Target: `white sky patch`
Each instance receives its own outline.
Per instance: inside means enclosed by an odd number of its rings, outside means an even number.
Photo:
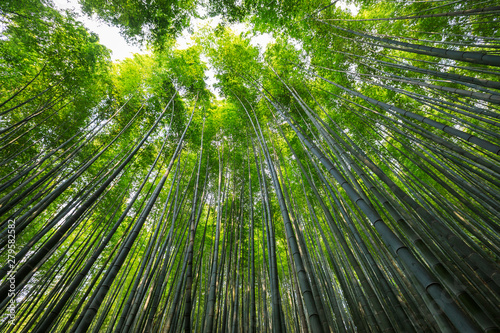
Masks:
[[[111,57],[112,61],[122,60],[128,57],[132,57],[134,53],[146,53],[146,51],[135,45],[131,45],[127,43],[123,36],[121,36],[119,28],[111,26],[106,23],[99,21],[96,15],[90,17],[86,15],[81,11],[81,7],[77,0],[51,0],[55,3],[55,8],[61,11],[66,10],[70,10],[78,15],[77,20],[83,23],[84,26],[91,31],[96,33],[99,37],[100,43],[108,48],[112,51]]]
[[[346,0],[341,0],[336,3],[336,6],[343,10],[347,10],[351,12],[351,14],[355,16],[358,14],[360,7],[353,4],[347,5],[345,1]]]
[[[268,44],[274,42],[275,40],[271,33],[265,33],[263,34],[257,35],[251,38],[251,44],[255,46],[259,46],[261,49],[265,49]]]

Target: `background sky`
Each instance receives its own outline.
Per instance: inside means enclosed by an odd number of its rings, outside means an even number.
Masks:
[[[78,15],[78,21],[82,22],[89,30],[98,34],[100,39],[100,43],[112,50],[112,54],[111,57],[113,61],[118,60],[122,60],[128,57],[131,57],[133,53],[146,53],[146,50],[134,45],[129,45],[119,32],[119,28],[108,25],[105,23],[98,20],[96,15],[90,17],[82,13],[81,8],[77,0],[52,0],[55,4],[56,8],[60,10],[71,10]]]
[[[69,10],[77,15],[77,19],[87,28],[98,35],[101,43],[112,51],[111,58],[112,61],[118,61],[130,57],[135,53],[143,54],[148,52],[145,47],[139,47],[138,45],[128,44],[124,37],[121,36],[119,28],[111,26],[104,22],[100,21],[96,15],[90,17],[83,13],[77,0],[52,0],[59,11]],[[221,21],[221,16],[203,20],[198,18],[192,19],[191,23],[194,31],[208,23],[214,29]],[[261,34],[251,38],[251,44],[255,46],[259,46],[262,52],[268,43],[273,41],[273,36],[270,34]],[[214,85],[217,81],[213,69],[209,67],[206,73],[206,83],[208,87],[215,95],[217,99],[221,99]],[[191,35],[186,29],[177,40],[179,49],[187,48],[190,44],[191,40]],[[231,25],[231,29],[237,34],[251,29],[244,24],[240,23]],[[343,9],[348,9],[355,13],[359,10],[354,6],[347,6],[343,0],[336,2],[336,5]],[[208,64],[208,59],[201,59]]]
[[[82,22],[89,30],[97,33],[100,39],[100,43],[109,48],[112,52],[111,57],[113,61],[120,60],[130,57],[135,53],[147,53],[147,50],[136,45],[129,45],[124,38],[120,35],[119,28],[111,26],[106,23],[99,21],[96,15],[90,17],[82,13],[78,0],[52,0],[58,10],[70,10],[78,15],[78,20]],[[251,43],[256,46],[263,48],[274,38],[269,34],[263,34],[252,38]],[[221,20],[220,16],[212,19],[201,20],[196,18],[192,20],[192,26],[196,28],[208,23],[215,28]],[[182,49],[188,47],[190,40],[190,34],[186,30],[178,40],[179,48]],[[237,33],[249,30],[244,24],[236,24],[231,26],[231,29]],[[347,8],[356,14],[357,10],[353,5],[349,6],[345,5],[344,1],[338,1],[336,5],[343,9]]]
[[[86,28],[93,32],[97,33],[100,39],[100,43],[109,48],[113,52],[111,57],[113,61],[120,60],[130,57],[135,53],[147,53],[147,50],[136,45],[128,44],[124,38],[120,34],[119,28],[111,26],[104,22],[100,21],[96,15],[89,17],[82,12],[77,0],[52,0],[58,10],[70,10],[78,15],[78,20],[83,23]],[[218,17],[204,20],[196,18],[192,20],[192,24],[195,29],[208,23],[215,28],[222,20]],[[272,40],[272,36],[268,33],[263,35],[252,38],[252,44],[263,48]],[[178,40],[179,49],[187,48],[190,42],[190,34],[185,31]],[[237,24],[230,27],[237,33],[247,30],[244,24]]]

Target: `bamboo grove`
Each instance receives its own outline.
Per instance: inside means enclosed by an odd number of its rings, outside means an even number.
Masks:
[[[8,1],[1,5],[0,86],[0,332],[500,332],[500,26],[498,1],[437,0],[421,1],[350,1],[356,12],[337,1],[232,2],[228,1],[178,3],[84,0],[83,9],[121,27],[130,39],[150,41],[152,53],[111,63],[108,50],[69,13],[59,13],[45,1]],[[179,50],[174,40],[199,8],[223,20],[214,29],[209,24],[194,32],[190,46]],[[266,32],[274,37],[266,47],[257,47],[252,39]],[[239,34],[230,29],[233,22],[246,22],[251,31]],[[218,99],[205,80],[209,68],[215,75]]]

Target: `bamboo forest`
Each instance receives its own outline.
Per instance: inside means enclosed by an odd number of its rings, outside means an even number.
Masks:
[[[0,13],[0,332],[208,332],[341,332],[500,332],[500,0],[182,0],[72,0],[82,12],[58,9],[52,0],[1,0]],[[130,45],[139,45],[146,51],[113,61],[110,49],[79,20],[84,15],[116,28]]]

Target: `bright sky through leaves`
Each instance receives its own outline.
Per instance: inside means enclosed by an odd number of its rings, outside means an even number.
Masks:
[[[111,58],[113,61],[120,60],[130,57],[135,53],[145,53],[145,51],[137,46],[129,44],[120,34],[118,27],[114,27],[98,20],[96,16],[89,17],[81,12],[81,7],[76,0],[53,0],[58,10],[70,10],[79,15],[77,19],[83,23],[89,30],[98,34],[100,39],[100,43],[112,50]]]
[[[111,26],[101,21],[94,15],[90,17],[82,13],[81,7],[76,0],[53,0],[57,9],[62,11],[67,10],[72,11],[78,15],[78,20],[82,22],[89,30],[98,34],[100,39],[100,43],[104,45],[112,51],[111,57],[112,61],[122,60],[131,57],[135,53],[147,53],[146,49],[128,43],[120,33],[119,28]],[[194,18],[192,22],[194,32],[208,23],[213,29],[222,21],[220,16],[212,18],[204,19]],[[258,46],[263,50],[266,46],[274,38],[269,34],[262,34],[252,38],[251,41],[254,46]],[[178,49],[185,49],[191,45],[191,38],[192,34],[186,29],[178,39]],[[221,98],[213,86],[216,81],[213,70],[209,69],[206,73],[207,79],[207,83],[212,92],[219,98]],[[245,32],[251,30],[244,23],[230,25],[235,33]]]

